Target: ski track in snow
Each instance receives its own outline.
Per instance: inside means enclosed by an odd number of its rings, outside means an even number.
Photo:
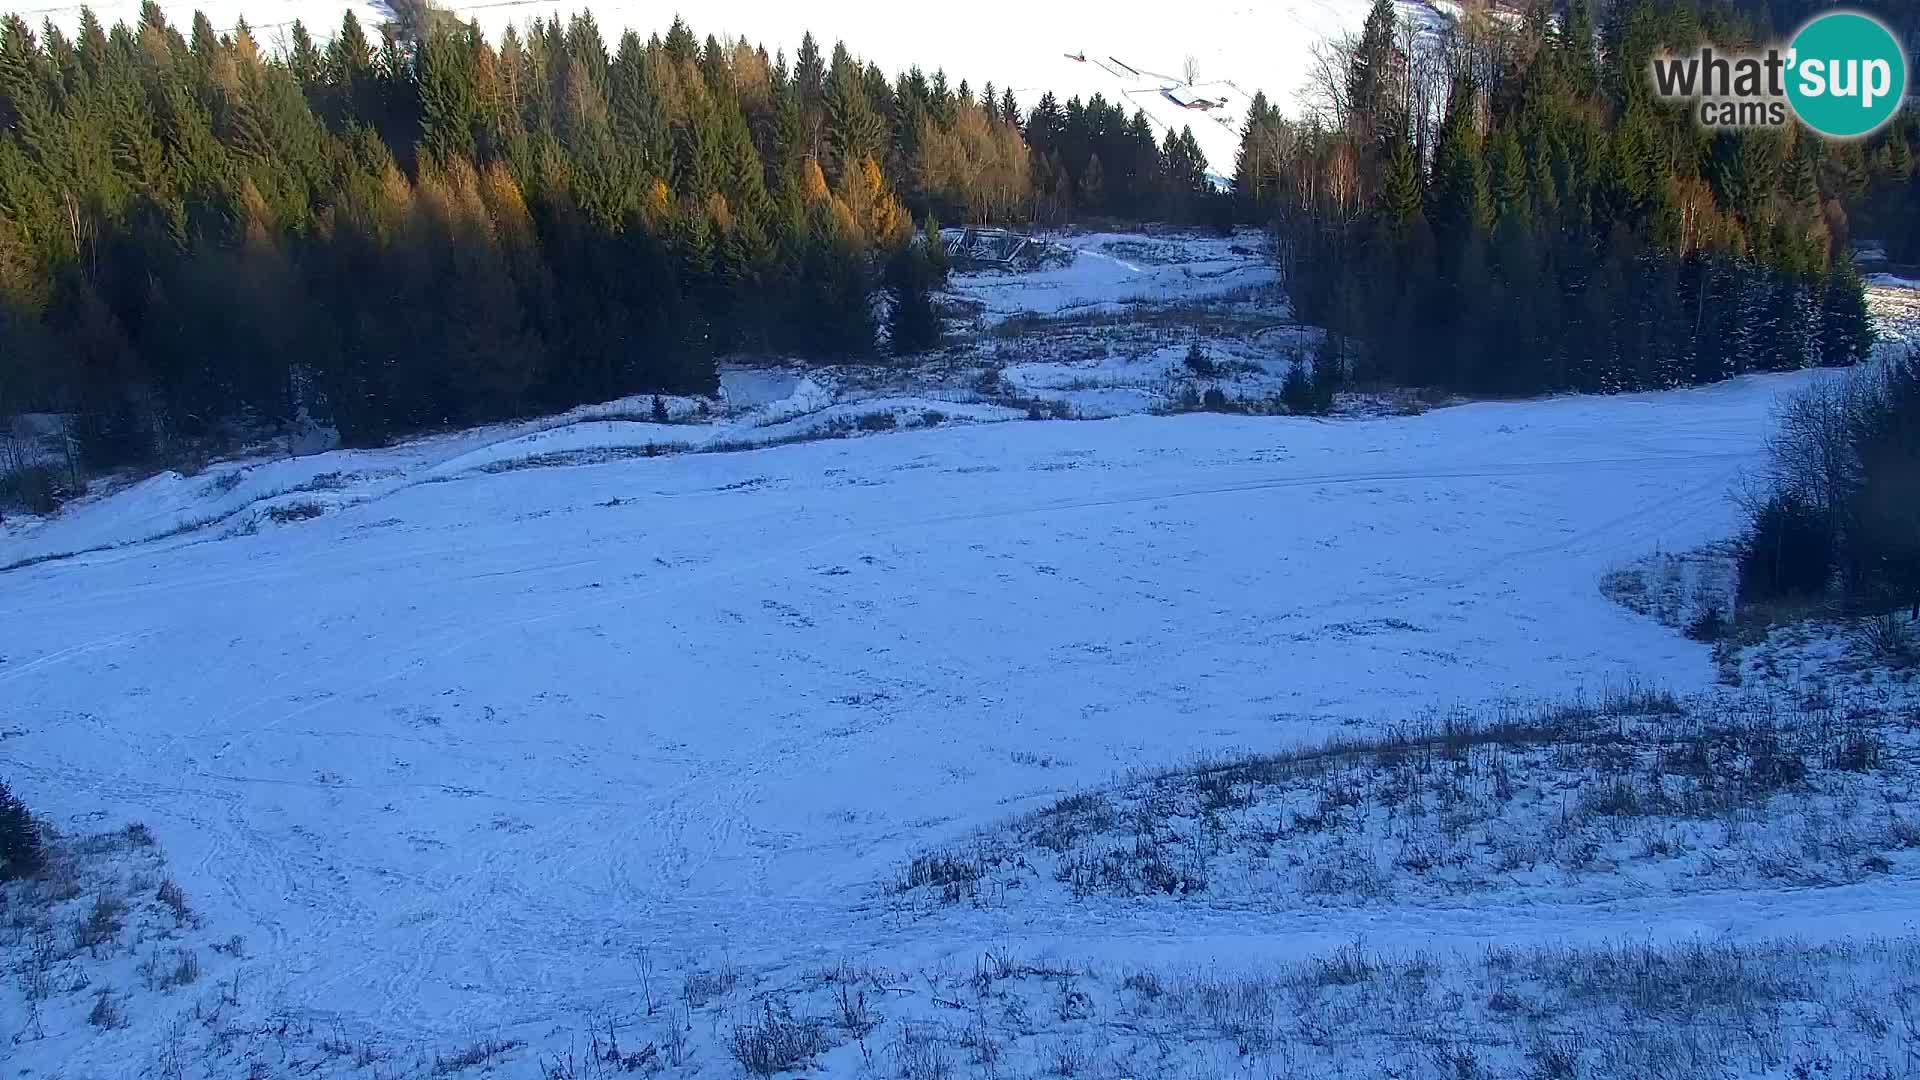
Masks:
[[[1276,747],[1455,704],[1559,696],[1635,677],[1686,691],[1711,683],[1707,649],[1610,605],[1595,588],[1606,568],[1654,549],[1681,550],[1729,532],[1739,471],[1756,460],[1776,394],[1819,376],[1794,374],[1664,394],[1463,406],[1418,417],[1335,423],[1208,416],[958,427],[732,454],[638,459],[406,485],[308,521],[204,543],[143,546],[0,573],[0,725],[24,731],[0,745],[9,782],[59,822],[98,811],[151,825],[208,920],[248,937],[247,971],[284,1008],[397,1038],[448,1039],[478,1027],[544,1030],[632,992],[637,948],[687,967],[724,955],[751,969],[859,955],[970,955],[989,942],[1187,960],[1292,955],[1364,935],[1381,945],[1762,932],[1808,935],[1908,929],[1919,905],[1890,885],[1582,903],[1270,912],[1140,902],[903,912],[875,892],[903,856],[1070,789],[1205,751]],[[1390,616],[1406,625],[1363,637],[1320,630]],[[133,1075],[132,1065],[76,1060],[91,1075]],[[1043,771],[1013,761],[1024,750],[1066,762]]]

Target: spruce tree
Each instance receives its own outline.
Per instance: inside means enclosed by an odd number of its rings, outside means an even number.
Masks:
[[[1389,236],[1402,243],[1407,242],[1416,232],[1427,227],[1423,209],[1424,196],[1421,172],[1411,146],[1404,138],[1390,138],[1386,159],[1386,166],[1378,212],[1381,223]]]
[[[45,859],[39,825],[27,808],[7,787],[4,782],[0,782],[0,881],[33,876],[43,868]]]
[[[1348,114],[1348,130],[1359,144],[1367,146],[1397,122],[1391,115],[1396,61],[1395,57],[1398,16],[1393,0],[1375,0],[1364,23],[1361,37],[1350,57],[1345,86]]]
[[[641,174],[650,177],[671,176],[672,146],[668,123],[659,95],[648,86],[648,60],[638,35],[629,30],[622,35],[608,71],[609,124],[616,143],[631,159]]]
[[[927,351],[939,344],[941,324],[932,300],[935,275],[928,245],[916,242],[899,243],[889,258],[886,284],[890,302],[889,336],[892,352],[903,355]]]
[[[1442,124],[1433,169],[1433,183],[1428,216],[1438,239],[1446,249],[1458,249],[1491,227],[1494,207],[1489,185],[1486,156],[1472,114],[1475,88],[1471,79],[1463,74],[1454,81],[1446,117]]]
[[[796,59],[794,75],[795,86],[800,96],[800,102],[803,107],[813,107],[823,99],[825,88],[825,68],[818,45],[812,34],[804,33]]]
[[[1870,356],[1876,336],[1871,316],[1865,304],[1864,284],[1850,259],[1842,258],[1836,262],[1824,281],[1821,296],[1818,331],[1818,363],[1828,366],[1844,366],[1862,362]]]
[[[1510,127],[1501,131],[1493,141],[1489,172],[1490,190],[1494,220],[1502,227],[1510,226],[1523,232],[1532,229],[1531,195],[1528,184],[1528,165],[1516,132]]]

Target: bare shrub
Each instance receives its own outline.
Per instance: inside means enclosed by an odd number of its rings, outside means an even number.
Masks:
[[[905,869],[898,886],[901,891],[930,887],[939,889],[944,899],[950,902],[975,895],[978,883],[988,870],[979,852],[966,853],[944,849],[915,855]]]
[[[683,986],[683,997],[690,1008],[702,1008],[712,1000],[731,994],[737,983],[737,973],[729,966],[717,971],[694,972],[686,977]]]
[[[76,918],[71,928],[71,937],[75,948],[96,952],[103,947],[111,946],[116,940],[122,928],[122,918],[126,910],[125,901],[115,893],[102,888],[97,892],[93,903],[85,914]]]
[[[186,927],[194,921],[194,914],[188,902],[184,891],[175,880],[170,877],[161,881],[157,889],[157,898],[173,915],[176,927]]]
[[[1854,628],[1854,635],[1863,651],[1872,659],[1897,667],[1908,667],[1920,662],[1920,640],[1917,640],[1913,624],[1892,613],[1862,619]]]
[[[794,1016],[785,1003],[764,1002],[759,1015],[745,1023],[735,1025],[730,1037],[730,1049],[736,1061],[752,1075],[767,1076],[805,1066],[813,1057],[831,1046],[821,1022],[813,1018]]]
[[[1053,1075],[1065,1078],[1077,1077],[1088,1067],[1089,1055],[1086,1045],[1078,1039],[1062,1039],[1054,1042],[1047,1055],[1048,1072]]]
[[[317,502],[303,500],[268,507],[267,515],[273,522],[281,524],[297,522],[318,517],[325,513],[325,506]]]
[[[1375,976],[1376,967],[1368,958],[1361,942],[1355,941],[1338,948],[1328,955],[1313,960],[1315,980],[1323,984],[1347,986],[1367,981]]]
[[[897,1076],[904,1080],[949,1080],[954,1069],[945,1031],[940,1025],[922,1022],[906,1022],[899,1026],[898,1033],[890,1046]]]
[[[126,1026],[126,1016],[118,997],[111,987],[103,987],[95,992],[95,1002],[87,1017],[88,1023],[95,1027],[106,1028],[118,1028]]]
[[[197,954],[194,950],[177,948],[168,950],[157,950],[138,965],[138,971],[147,989],[165,992],[194,983],[200,976],[200,966]]]
[[[857,1038],[863,1037],[879,1023],[869,1003],[866,989],[841,982],[837,990],[837,1022],[840,1027]]]
[[[445,1054],[435,1053],[432,1069],[434,1075],[445,1075],[479,1067],[489,1067],[506,1054],[524,1045],[521,1041],[486,1038],[477,1041],[463,1048]]]

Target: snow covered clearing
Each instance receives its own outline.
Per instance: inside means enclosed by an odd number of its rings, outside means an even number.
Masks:
[[[1272,399],[1289,367],[1309,351],[1318,331],[1293,324],[1255,231],[1222,238],[1171,231],[1159,234],[1057,233],[1039,239],[1061,254],[1051,269],[1026,273],[988,271],[956,275],[946,301],[961,316],[950,348],[920,365],[819,368],[734,366],[724,370],[715,400],[637,397],[573,409],[561,415],[416,439],[379,451],[340,450],[291,456],[280,443],[188,476],[172,470],[136,481],[100,482],[97,492],[44,519],[15,515],[0,523],[0,567],[170,537],[186,541],[245,532],[380,498],[408,486],[486,472],[688,452],[724,451],[906,428],[1053,417],[1105,417],[1180,408],[1183,395],[1197,404],[1201,388],[1219,388],[1234,402]],[[1182,357],[1197,340],[1220,360],[1203,375],[1182,365]]]
[[[731,450],[916,425],[1023,419],[1027,412],[963,393],[958,401],[920,395],[875,396],[859,389],[842,396],[834,373],[744,369],[724,371],[717,406],[695,398],[660,399],[668,418],[655,420],[648,395],[578,409],[553,417],[422,438],[381,450],[336,450],[295,457],[267,451],[213,464],[190,477],[171,470],[123,485],[107,481],[99,494],[74,501],[52,517],[16,516],[0,524],[0,565],[15,565],[163,539],[190,541],[240,534],[378,499],[409,486],[447,481],[468,474],[689,452]]]
[[[1916,1067],[1913,670],[1876,665],[1816,623],[1709,645],[1695,624],[1725,600],[1737,484],[1760,457],[1777,397],[1831,373],[1757,377],[1672,393],[1473,404],[1396,416],[1354,397],[1337,421],[1263,415],[1284,374],[1319,336],[1295,322],[1253,235],[1160,234],[1056,233],[1051,269],[955,276],[951,346],[910,366],[728,367],[715,399],[640,397],[372,450],[278,451],[107,485],[49,518],[10,518],[0,548],[0,774],[59,830],[53,875],[0,889],[0,1044],[23,1069],[60,1077],[415,1076],[475,1072],[547,1080],[657,1070],[720,1078],[801,1068],[837,1076],[1632,1075],[1898,1076]],[[1872,300],[1892,343],[1912,328],[1911,288],[1879,278]],[[1202,389],[1221,392],[1227,411],[1187,412]]]
[[[1689,695],[1713,685],[1709,650],[1603,597],[1597,581],[1627,553],[1694,548],[1731,530],[1730,486],[1758,453],[1774,398],[1812,373],[1664,394],[1461,406],[1417,416],[1333,422],[1217,415],[958,425],[715,454],[627,454],[637,442],[702,425],[583,417],[545,431],[477,433],[159,478],[71,511],[103,543],[139,540],[146,516],[211,514],[251,483],[322,507],[32,564],[0,574],[0,748],[17,791],[71,837],[137,820],[152,830],[210,943],[241,935],[245,955],[218,959],[239,1001],[216,1010],[218,987],[148,991],[122,973],[124,1027],[84,1024],[74,991],[11,1051],[29,1068],[75,1076],[133,1076],[183,1052],[215,1076],[319,1068],[343,1075],[419,1075],[437,1059],[526,1075],[610,1022],[628,1054],[646,1044],[702,1075],[738,1075],[741,1033],[780,1015],[763,995],[843,960],[900,971],[970,970],[983,950],[1175,968],[1221,962],[1232,979],[1254,958],[1297,964],[1364,933],[1375,947],[1445,952],[1441,982],[1473,987],[1487,943],[1784,935],[1905,931],[1913,914],[1905,854],[1817,893],[1779,887],[1758,870],[1712,901],[1609,885],[1596,894],[1553,884],[1447,900],[1411,889],[1396,902],[1270,911],[1201,893],[1188,903],[1096,897],[984,906],[902,903],[896,873],[915,856],[1134,769],[1381,731],[1441,708],[1556,699],[1642,681]],[[766,419],[821,411],[808,379],[734,374],[744,410]],[[879,1071],[882,1038],[901,1047],[947,989],[930,986],[867,1040]],[[819,1043],[821,1067],[856,1075],[869,1061],[845,1034]],[[6,562],[47,547],[65,516],[7,538]],[[1078,1035],[1063,1018],[1037,1027],[1033,1048]],[[504,468],[564,451],[571,468]],[[1087,990],[1106,1011],[1117,988]]]
[[[1145,304],[1167,306],[1213,298],[1275,285],[1278,280],[1260,233],[1245,229],[1229,237],[1206,237],[1184,232],[1158,234],[1093,232],[1042,235],[1042,240],[1072,256],[1065,265],[1032,271],[970,273],[953,278],[952,294],[964,306],[977,308],[988,326],[1018,315],[1059,316],[1127,311]]]

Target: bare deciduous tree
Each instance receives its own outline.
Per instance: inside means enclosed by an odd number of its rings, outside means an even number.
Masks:
[[[1299,95],[1308,115],[1331,130],[1347,130],[1351,105],[1347,98],[1347,75],[1356,44],[1351,34],[1335,39],[1324,39],[1314,42],[1309,48],[1309,64],[1305,83]]]

